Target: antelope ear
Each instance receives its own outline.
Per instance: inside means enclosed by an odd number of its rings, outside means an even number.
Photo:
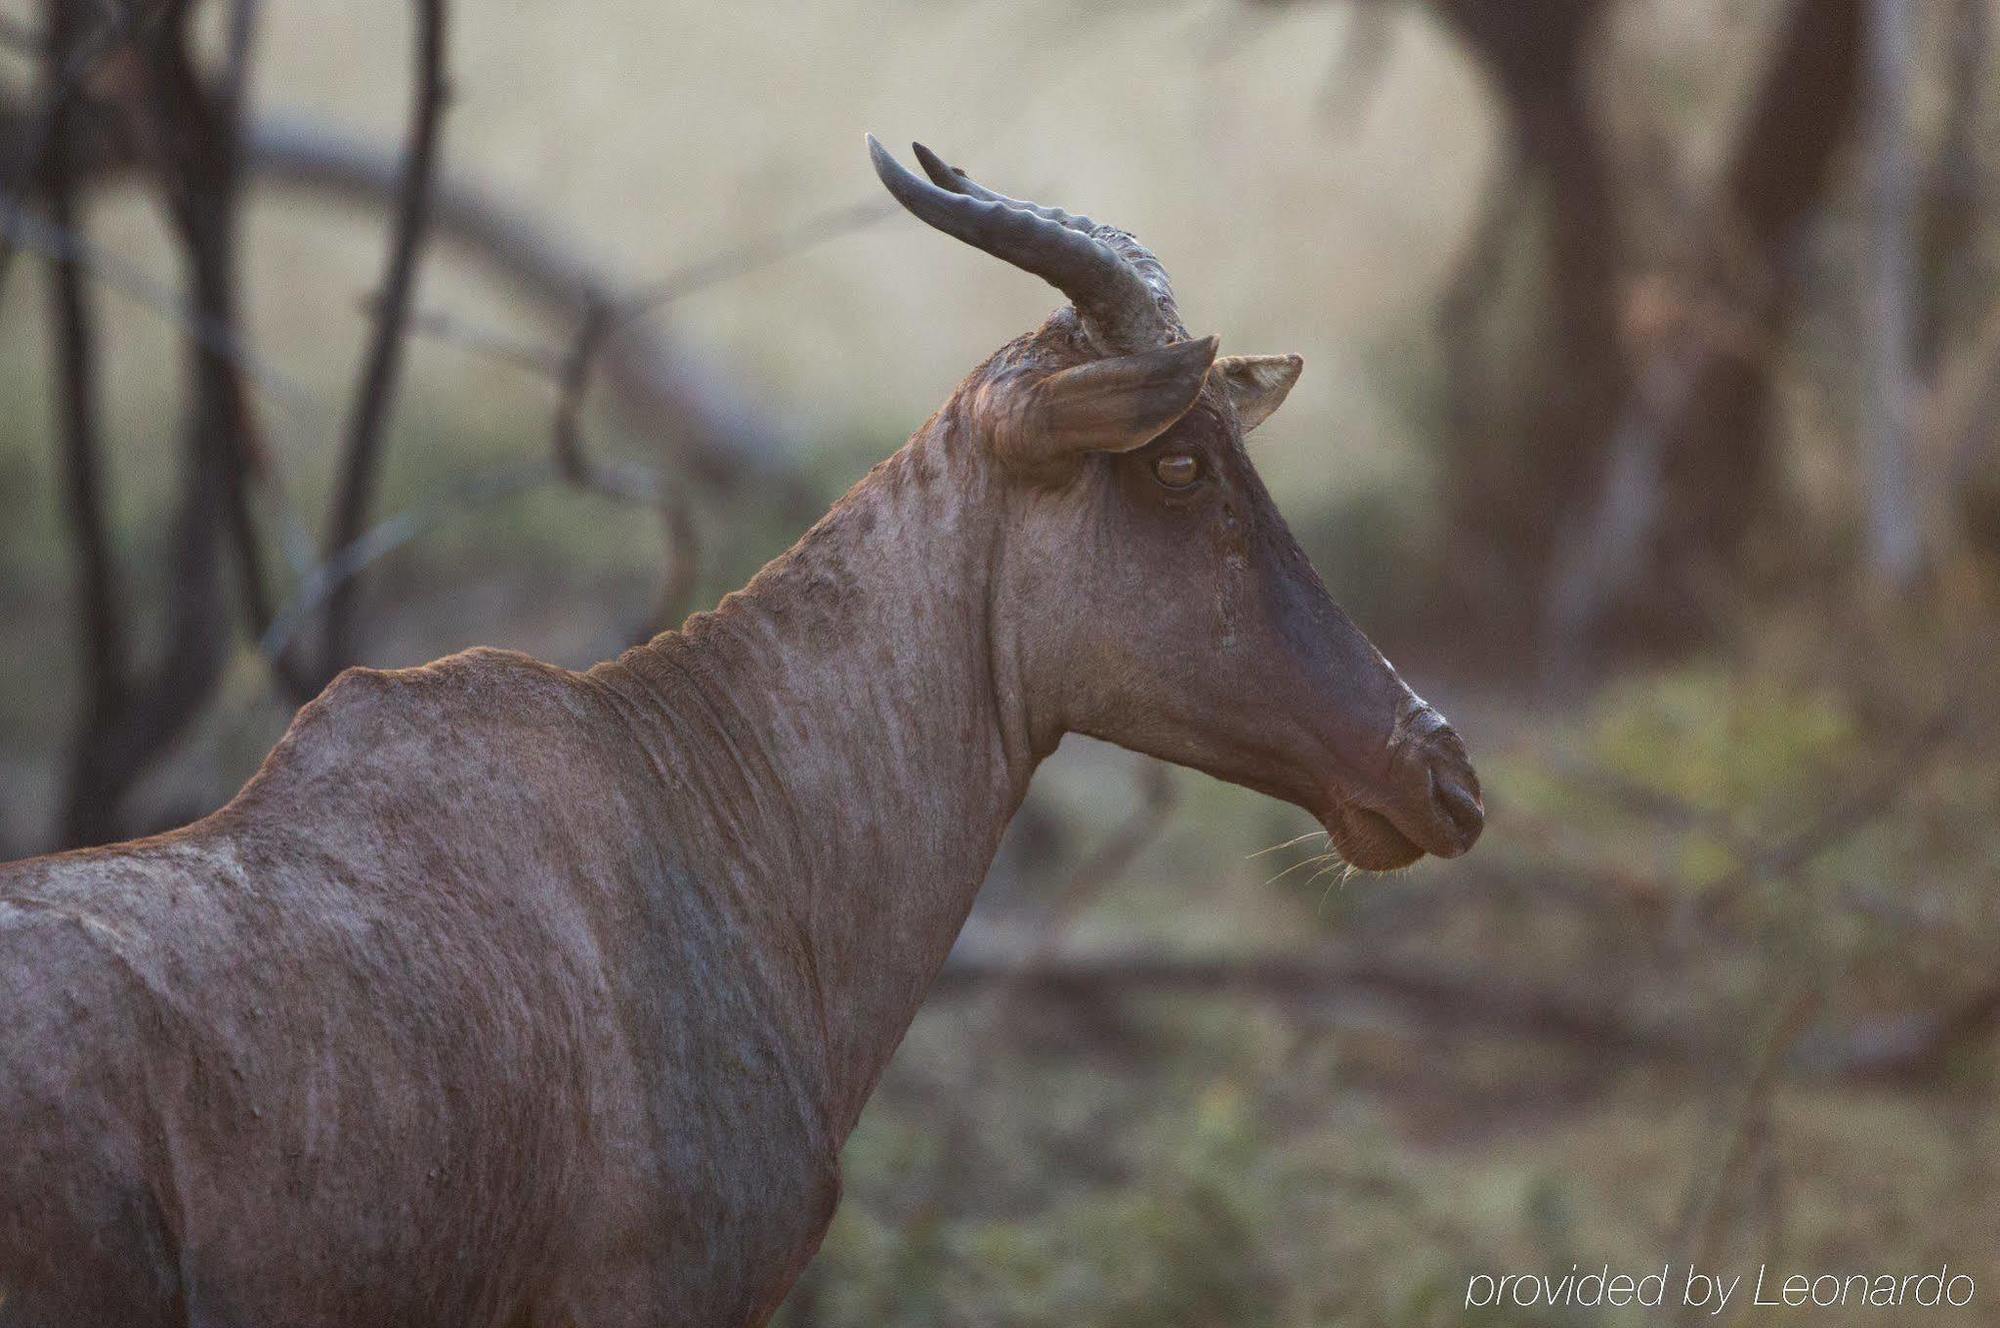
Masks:
[[[1247,433],[1277,410],[1299,378],[1304,362],[1297,354],[1270,356],[1222,356],[1214,362],[1213,371],[1234,404],[1243,430]]]
[[[989,407],[995,449],[1009,461],[1033,468],[1049,467],[1092,451],[1125,452],[1144,446],[1180,419],[1197,401],[1216,356],[1219,338],[1209,336],[1135,354],[1092,361],[1022,385],[1019,380],[994,382],[982,390],[982,405]]]

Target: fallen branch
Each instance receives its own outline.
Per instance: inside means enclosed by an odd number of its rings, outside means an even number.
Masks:
[[[1137,952],[1076,957],[1052,956],[1028,963],[992,956],[952,956],[932,988],[934,998],[957,1000],[998,984],[1027,998],[1065,1002],[1093,1001],[1118,995],[1161,994],[1249,997],[1294,1006],[1333,1007],[1387,1004],[1430,1025],[1578,1044],[1609,1053],[1670,1060],[1697,1059],[1705,1053],[1700,1041],[1684,1031],[1645,1025],[1587,996],[1532,988],[1498,975],[1472,975],[1341,955],[1286,955],[1243,958],[1196,958]]]
[[[1948,1071],[1955,1057],[1991,1035],[2000,1019],[2000,984],[1988,984],[1940,1010],[1883,1016],[1860,1021],[1849,1027],[1821,1030],[1801,1041],[1796,1059],[1799,1068],[1808,1074],[1862,1081],[1900,1081],[1932,1079]]]
[[[1434,1032],[1495,1035],[1566,1045],[1631,1061],[1719,1066],[1742,1060],[1742,1046],[1726,1035],[1740,1023],[1733,1013],[1720,1012],[1683,1023],[1648,1022],[1590,994],[1527,985],[1512,977],[1342,955],[1262,955],[1210,958],[1132,952],[1052,956],[1030,963],[1002,955],[954,953],[932,987],[932,1000],[964,1000],[1001,987],[1017,999],[1086,1006],[1123,997],[1176,996],[1253,999],[1334,1016],[1376,1016],[1385,1008]],[[1802,1032],[1790,1022],[1779,1062],[1787,1074],[1812,1079],[1864,1082],[1932,1078],[2000,1023],[2000,983],[1984,987],[1939,1009],[1868,1017]]]

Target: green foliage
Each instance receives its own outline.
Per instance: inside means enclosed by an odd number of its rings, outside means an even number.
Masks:
[[[1858,754],[1859,727],[1846,702],[1828,690],[1803,687],[1779,678],[1742,672],[1715,660],[1618,682],[1596,703],[1584,750],[1614,773],[1753,830],[1794,819],[1802,798],[1851,765]]]
[[[1130,1184],[1068,1187],[1056,1173],[1044,1207],[1025,1222],[1006,1215],[954,1214],[905,1228],[877,1207],[873,1167],[907,1159],[923,1147],[907,1136],[871,1121],[849,1148],[850,1194],[820,1256],[830,1289],[820,1307],[826,1323],[1047,1325],[1052,1328],[1089,1323],[1183,1325],[1276,1323],[1279,1290],[1263,1252],[1262,1222],[1272,1209],[1272,1178],[1257,1171],[1261,1144],[1241,1092],[1223,1081],[1197,1092],[1192,1100],[1133,1123],[1144,1140],[1124,1140],[1121,1149],[1135,1165]]]

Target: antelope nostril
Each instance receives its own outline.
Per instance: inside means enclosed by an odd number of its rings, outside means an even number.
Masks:
[[[1465,846],[1469,847],[1483,829],[1484,815],[1479,799],[1473,788],[1442,772],[1433,771],[1433,797],[1440,810],[1461,835]]]

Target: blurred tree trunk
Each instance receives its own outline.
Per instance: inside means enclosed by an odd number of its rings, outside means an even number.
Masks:
[[[1437,9],[1477,59],[1505,113],[1511,165],[1497,187],[1502,196],[1531,195],[1541,296],[1536,299],[1536,323],[1516,343],[1537,348],[1532,358],[1499,371],[1467,361],[1515,354],[1516,346],[1479,347],[1482,320],[1497,313],[1494,297],[1507,253],[1504,229],[1473,245],[1442,311],[1444,337],[1459,362],[1446,389],[1452,399],[1446,503],[1450,527],[1460,547],[1456,565],[1484,569],[1470,588],[1538,586],[1564,515],[1582,503],[1596,477],[1594,441],[1608,435],[1625,388],[1626,370],[1618,335],[1622,232],[1609,157],[1588,90],[1588,56],[1606,7],[1604,0],[1531,0],[1500,6],[1476,0],[1440,0]],[[1513,606],[1492,605],[1505,618]],[[1508,566],[1489,566],[1496,553]]]
[[[1866,210],[1866,289],[1863,325],[1864,359],[1863,441],[1868,455],[1868,572],[1879,589],[1888,592],[1907,591],[1918,575],[1922,553],[1911,451],[1914,376],[1915,216],[1915,163],[1908,107],[1913,79],[1913,17],[1908,0],[1871,0],[1867,129],[1869,195]]]
[[[1954,0],[1948,31],[1943,135],[1923,185],[1918,237],[1921,290],[1916,310],[1916,362],[1925,379],[1936,381],[1947,344],[1955,334],[1975,332],[1988,307],[1990,266],[1982,260],[1979,227],[1986,188],[1980,150],[1986,117],[1992,22],[1991,0]]]
[[[1796,292],[1794,253],[1798,239],[1821,206],[1858,116],[1865,39],[1864,0],[1793,0],[1724,178],[1718,253],[1736,252],[1762,291],[1753,335],[1729,353],[1712,356],[1698,377],[1684,417],[1670,435],[1665,471],[1666,491],[1655,580],[1670,602],[1699,624],[1698,579],[1704,570],[1740,570],[1747,540],[1760,519],[1781,518],[1786,503],[1777,482],[1777,454],[1768,416],[1775,354],[1792,317]]]
[[[1629,269],[1612,154],[1588,87],[1591,48],[1608,5],[1602,0],[1530,0],[1505,6],[1469,0],[1432,0],[1476,58],[1502,104],[1518,166],[1499,188],[1532,194],[1536,231],[1527,300],[1536,322],[1495,338],[1481,320],[1521,320],[1519,303],[1502,300],[1498,266],[1511,255],[1494,245],[1476,246],[1445,305],[1443,332],[1457,363],[1486,359],[1482,373],[1452,372],[1444,501],[1461,601],[1453,606],[1506,648],[1522,647],[1559,576],[1559,554],[1592,517],[1615,441],[1639,413],[1658,434],[1657,493],[1638,507],[1634,575],[1606,580],[1606,601],[1588,606],[1587,625],[1625,640],[1684,640],[1705,623],[1702,586],[1719,571],[1734,580],[1746,568],[1752,533],[1785,509],[1768,412],[1775,352],[1791,319],[1795,243],[1822,205],[1860,102],[1866,0],[1795,0],[1785,12],[1706,219],[1710,233],[1696,238],[1704,261],[1738,277],[1736,332],[1690,358],[1685,385],[1664,406],[1635,400],[1658,375],[1630,359],[1648,348],[1626,340]]]

